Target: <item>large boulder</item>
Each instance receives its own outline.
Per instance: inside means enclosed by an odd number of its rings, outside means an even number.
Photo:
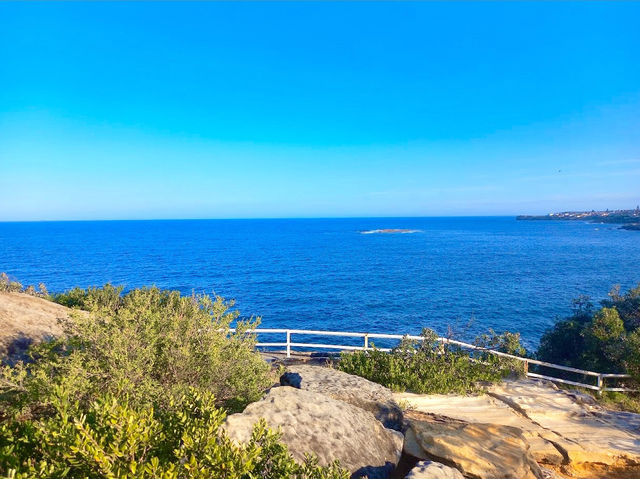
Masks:
[[[530,452],[528,443],[518,428],[498,425],[466,422],[448,417],[411,411],[406,416],[409,422],[409,427],[405,435],[404,451],[420,459],[427,459],[439,461],[455,467],[466,477],[484,479],[543,479],[543,474]]]
[[[356,477],[367,476],[371,479],[389,477],[401,455],[403,440],[401,433],[385,428],[371,413],[356,406],[329,397],[319,393],[284,386],[272,388],[263,399],[248,406],[242,413],[231,415],[226,419],[224,427],[231,438],[238,441],[245,442],[249,440],[253,426],[260,418],[264,418],[272,429],[281,428],[282,439],[296,460],[303,461],[305,453],[314,453],[322,466],[337,460]]]
[[[332,368],[306,365],[291,365],[279,380],[281,384],[326,395],[334,399],[346,402],[370,412],[386,427],[400,431],[403,424],[403,415],[401,409],[394,399],[390,390],[378,384],[358,376],[348,374]]]
[[[428,461],[419,461],[404,479],[464,479],[464,476],[456,469],[436,462]]]

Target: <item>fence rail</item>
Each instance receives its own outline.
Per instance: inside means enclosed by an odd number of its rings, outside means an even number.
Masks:
[[[311,349],[328,350],[343,350],[347,351],[364,350],[371,350],[369,343],[370,339],[400,340],[405,339],[420,341],[424,340],[423,336],[376,333],[346,332],[334,331],[291,329],[258,328],[247,332],[256,334],[258,338],[262,335],[271,334],[285,334],[286,342],[257,342],[257,346],[262,348],[285,347],[286,357],[291,357],[292,347],[302,351]],[[636,391],[632,389],[623,387],[607,387],[605,383],[607,379],[621,379],[630,378],[629,374],[600,373],[546,362],[533,359],[520,357],[447,338],[440,337],[436,340],[444,344],[455,345],[466,349],[480,351],[523,362],[525,372],[528,377],[577,386],[597,391],[600,395],[603,391],[624,392]],[[596,385],[588,384],[533,372],[529,371],[530,365],[534,365],[596,378]],[[292,335],[319,336],[329,336],[345,338],[363,338],[362,346],[335,344],[329,344],[317,342],[298,342],[292,341]],[[375,348],[380,351],[389,352],[391,348]]]

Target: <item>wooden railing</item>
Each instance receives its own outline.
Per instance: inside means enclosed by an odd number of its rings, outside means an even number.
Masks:
[[[371,350],[370,339],[397,340],[406,339],[420,341],[424,340],[423,336],[376,333],[349,332],[293,329],[258,328],[248,332],[254,333],[259,336],[270,334],[285,334],[286,342],[258,342],[256,346],[264,348],[284,347],[286,357],[291,357],[292,348],[302,351],[313,349],[318,350],[337,350],[342,351]],[[594,390],[600,393],[604,391],[626,392],[635,390],[623,387],[606,387],[606,379],[625,379],[631,377],[626,374],[602,373],[559,365],[533,359],[516,356],[447,338],[440,337],[436,339],[441,343],[458,346],[465,349],[480,351],[522,362],[527,377],[548,380],[554,382],[576,386]],[[327,344],[319,342],[297,342],[292,340],[293,335],[318,336],[329,336],[345,338],[362,338],[363,342],[361,346],[338,344]],[[595,385],[537,373],[529,371],[531,365],[563,371],[585,376],[594,377],[596,381]],[[375,348],[388,353],[392,348]]]

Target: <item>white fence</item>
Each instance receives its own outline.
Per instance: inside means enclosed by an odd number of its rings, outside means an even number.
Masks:
[[[285,334],[286,342],[257,342],[258,347],[285,347],[286,357],[291,357],[292,348],[302,351],[311,349],[349,351],[358,350],[370,350],[369,340],[374,339],[403,340],[403,338],[420,341],[424,340],[423,336],[373,333],[368,333],[310,330],[293,329],[280,329],[260,328],[250,331],[258,336],[276,334]],[[559,383],[567,384],[594,390],[600,393],[604,391],[614,391],[618,392],[633,391],[632,389],[621,387],[607,387],[604,382],[608,379],[620,379],[631,378],[626,374],[618,374],[602,373],[574,368],[516,356],[458,341],[442,337],[437,339],[440,343],[455,345],[466,349],[483,351],[502,357],[513,359],[523,363],[525,372],[528,377],[547,380]],[[529,371],[530,364],[596,378],[596,385],[583,383],[536,373]],[[318,336],[329,336],[347,338],[363,338],[362,346],[302,342],[291,341],[293,335]],[[390,348],[376,348],[381,351],[388,352]]]

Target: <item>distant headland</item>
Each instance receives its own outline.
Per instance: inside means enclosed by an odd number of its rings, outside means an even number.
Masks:
[[[587,221],[593,223],[599,223],[620,224],[621,229],[640,231],[640,205],[634,209],[624,210],[586,211],[552,213],[545,215],[523,215],[517,216],[516,220],[576,220]]]

